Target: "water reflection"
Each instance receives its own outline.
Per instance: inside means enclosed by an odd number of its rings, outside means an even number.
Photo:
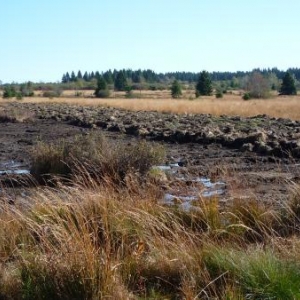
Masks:
[[[8,161],[1,163],[0,164],[0,176],[3,175],[25,175],[30,174],[30,172],[23,163],[19,162],[15,162],[13,159],[12,161]]]
[[[221,181],[212,182],[210,178],[193,176],[190,174],[182,174],[177,171],[180,171],[180,167],[178,163],[173,164],[158,166],[153,167],[165,172],[171,176],[171,180],[176,181],[181,183],[175,187],[177,188],[170,188],[165,194],[163,200],[164,204],[177,206],[185,210],[189,210],[192,208],[196,208],[197,201],[202,198],[216,197],[225,194],[226,186],[225,182]]]

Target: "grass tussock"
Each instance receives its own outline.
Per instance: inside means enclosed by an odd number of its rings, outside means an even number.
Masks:
[[[109,181],[115,183],[124,183],[133,173],[136,177],[137,173],[141,178],[145,176],[152,166],[161,163],[165,157],[165,151],[162,146],[152,144],[142,141],[130,144],[114,144],[105,139],[102,135],[93,133],[85,136],[78,136],[71,141],[61,141],[55,144],[51,144],[39,143],[37,147],[33,150],[31,169],[31,174],[36,178],[38,182],[44,182],[52,179],[56,175],[79,180],[83,180],[81,174],[89,177],[84,179],[86,183],[90,179],[97,179],[101,181]]]
[[[300,258],[298,249],[300,245],[299,219],[300,187],[295,184],[290,201],[285,206],[274,208],[267,206],[256,200],[236,200],[230,205],[221,208],[219,198],[200,199],[187,211],[175,206],[164,205],[162,192],[158,183],[146,179],[149,169],[163,157],[162,149],[146,143],[113,147],[101,136],[90,136],[76,137],[75,141],[53,145],[39,145],[34,155],[33,166],[36,175],[45,180],[44,174],[66,175],[73,183],[57,180],[55,187],[44,186],[34,189],[26,206],[22,201],[10,206],[3,196],[0,205],[0,299],[215,299],[300,299]]]
[[[235,290],[248,299],[298,299],[300,296],[299,286],[300,282],[299,271],[299,262],[290,262],[269,249],[264,250],[256,246],[257,247],[249,247],[246,251],[241,249],[223,249],[219,247],[207,248],[204,257],[205,264],[210,271],[212,277],[219,278],[219,284],[224,286],[224,290],[228,289],[228,286]]]
[[[146,190],[141,188],[125,192],[123,188],[118,190],[107,186],[78,184],[71,186],[62,186],[58,189],[40,188],[32,197],[30,206],[1,204],[0,217],[0,298],[6,299],[208,299],[298,299],[300,295],[300,259],[298,251],[300,243],[299,231],[297,226],[291,231],[284,231],[285,227],[292,227],[291,223],[285,223],[286,217],[294,208],[295,198],[290,204],[276,211],[252,202],[248,204],[238,202],[224,210],[220,211],[217,200],[200,202],[196,208],[189,211],[182,211],[175,207],[164,206],[157,197],[157,186],[148,186]]]

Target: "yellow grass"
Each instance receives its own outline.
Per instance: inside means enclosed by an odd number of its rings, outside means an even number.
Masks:
[[[300,119],[300,96],[274,96],[269,99],[244,101],[238,92],[231,94],[224,95],[222,99],[216,99],[215,96],[203,97],[196,99],[190,99],[193,95],[193,90],[185,92],[183,99],[171,99],[169,91],[138,91],[134,93],[141,96],[136,99],[128,99],[124,98],[124,93],[118,92],[112,94],[111,98],[107,99],[98,99],[90,97],[92,92],[90,91],[85,91],[85,97],[78,97],[72,96],[72,92],[69,91],[59,98],[50,99],[40,97],[26,98],[21,102],[36,103],[64,103],[80,105],[92,105],[97,106],[104,105],[131,110],[136,111],[142,110],[145,111],[157,111],[177,113],[179,114],[190,113],[194,114],[199,113],[205,113],[215,115],[229,115],[252,116],[264,114],[274,117],[290,118],[295,120]]]

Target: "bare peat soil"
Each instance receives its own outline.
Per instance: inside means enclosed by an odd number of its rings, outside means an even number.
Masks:
[[[194,182],[208,179],[212,182],[222,182],[222,190],[219,196],[226,203],[236,198],[248,200],[253,199],[269,204],[281,204],[287,200],[296,183],[300,183],[300,122],[284,119],[278,119],[261,116],[251,118],[229,117],[215,117],[208,115],[176,115],[153,112],[132,112],[110,108],[84,108],[79,106],[14,103],[0,105],[0,179],[8,175],[4,172],[17,167],[23,170],[30,169],[30,154],[34,145],[40,141],[49,143],[56,142],[64,138],[69,139],[79,134],[88,134],[91,130],[100,131],[108,138],[119,143],[133,143],[139,139],[145,139],[157,143],[163,143],[167,150],[167,159],[164,165],[170,168],[175,180],[184,179],[184,184],[192,189],[198,188],[201,195],[201,187]],[[190,193],[187,188],[186,197]],[[180,193],[179,188],[174,193]]]

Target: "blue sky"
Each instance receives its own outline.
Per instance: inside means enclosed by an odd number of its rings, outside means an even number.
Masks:
[[[0,35],[1,44],[0,51],[0,78],[1,82],[48,81],[59,81],[66,71],[103,71],[116,68],[151,69],[157,72],[178,71],[226,71],[249,70],[256,68],[277,67],[284,70],[290,67],[300,67],[300,42],[298,37],[300,30],[300,0],[294,0],[227,0],[150,0],[146,1],[140,0],[84,0],[54,0],[50,1],[40,0],[10,0],[1,2]]]

